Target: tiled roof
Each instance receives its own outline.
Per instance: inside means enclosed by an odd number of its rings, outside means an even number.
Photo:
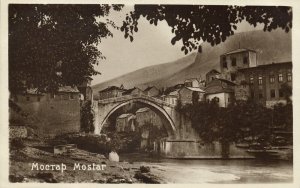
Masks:
[[[259,65],[254,67],[242,68],[238,69],[238,71],[244,71],[256,69],[261,69],[273,66],[288,65],[292,66],[292,62],[277,62],[279,63],[274,63]]]
[[[149,111],[149,108],[145,107],[143,108],[141,108],[136,111],[136,113],[140,113]]]
[[[148,87],[143,91],[148,91],[152,89],[153,88],[154,88],[158,89],[154,86],[150,86],[152,87]]]
[[[135,115],[130,113],[124,113],[126,114],[121,114],[121,115],[117,117],[119,118],[127,118],[131,116],[133,116]]]
[[[221,80],[219,81],[224,82],[228,84],[233,86],[236,85],[235,83],[225,79],[220,78],[216,78],[216,80]]]
[[[107,88],[100,91],[98,92],[105,92],[115,90],[120,90],[127,91],[124,89],[119,88],[121,87],[114,86],[111,86],[107,87]]]
[[[130,89],[129,89],[123,92],[122,95],[129,95],[130,94],[136,89],[140,90],[140,89],[135,87]]]
[[[211,81],[205,89],[205,94],[209,94],[224,93],[230,93],[234,92],[233,88],[230,88],[235,85],[237,85],[232,82],[224,79],[213,79],[215,80]],[[226,85],[222,84],[222,82],[226,83]]]
[[[178,91],[181,89],[176,89],[178,90],[173,91],[166,95],[169,96],[178,96]]]
[[[220,72],[214,69],[213,69],[208,72],[207,73],[207,74],[212,73],[222,74]]]
[[[79,91],[75,85],[75,87],[67,86],[62,86],[60,87],[59,87],[57,92],[60,93],[79,93]],[[27,94],[36,95],[43,95],[44,93],[39,92],[37,88],[30,88],[32,89],[27,89],[26,92]]]
[[[223,55],[227,55],[237,53],[248,51],[257,52],[255,50],[243,48],[242,49],[240,48],[238,49],[224,53]]]
[[[39,90],[36,88],[30,88],[32,89],[27,89],[26,92],[27,94],[36,95],[43,95],[43,93],[37,91]]]
[[[203,90],[198,87],[184,87],[192,91],[203,92],[205,91]]]
[[[67,86],[61,86],[63,87],[59,87],[58,92],[73,93],[79,93],[79,91],[75,85],[75,87]]]
[[[198,81],[198,79],[196,78],[188,78],[190,79],[186,79],[185,82],[193,81],[194,80]]]

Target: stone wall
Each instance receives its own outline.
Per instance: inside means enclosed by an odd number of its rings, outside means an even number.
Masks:
[[[80,131],[80,100],[43,100],[39,101],[16,102],[21,108],[24,113],[28,114],[31,118],[31,127],[34,127],[36,133],[43,135],[53,136],[59,134],[72,132],[76,132]],[[18,114],[11,110],[10,113],[10,119],[17,118]]]
[[[168,158],[189,158],[218,159],[222,158],[222,146],[219,142],[209,143],[204,144],[196,140],[165,140],[160,142],[160,153],[164,156]],[[241,149],[236,147],[235,144],[230,144],[229,149],[229,158],[253,158],[253,156],[249,155],[246,151],[245,149]]]

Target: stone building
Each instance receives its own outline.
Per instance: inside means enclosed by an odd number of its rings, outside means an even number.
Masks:
[[[80,109],[79,90],[75,87],[65,86],[59,88],[58,92],[50,94],[51,93],[41,93],[36,89],[29,89],[24,93],[11,96],[11,100],[13,100],[22,110],[24,112],[28,114],[32,117],[31,122],[31,126],[36,127],[35,130],[37,134],[44,135],[53,136],[59,134],[65,133],[76,132],[80,131]],[[10,119],[14,119],[17,115],[12,109],[10,112]]]
[[[107,88],[102,90],[98,92],[99,94],[99,100],[107,99],[109,98],[113,98],[122,96],[123,92],[127,91],[122,87],[112,86],[108,87]]]
[[[196,78],[189,78],[191,79],[186,79],[184,82],[184,86],[187,87],[192,87],[199,88],[200,87],[199,80]]]
[[[147,87],[144,91],[145,94],[151,97],[157,97],[160,93],[158,88],[154,86],[150,86],[152,87]]]
[[[162,121],[160,117],[155,112],[150,109],[146,107],[142,108],[141,108],[136,111],[136,122],[141,132],[141,146],[140,144],[141,149],[149,148],[153,148],[154,147],[154,143],[156,139],[164,136],[167,136],[166,130],[164,129]]]
[[[170,104],[177,105],[179,97],[179,92],[178,94],[179,89],[177,89],[167,94],[162,96],[162,99],[166,102]]]
[[[214,69],[213,69],[207,73],[206,76],[206,82],[205,80],[206,84],[207,86],[213,79],[220,78],[221,73],[218,71]]]
[[[142,108],[141,108],[136,111],[136,119],[137,125],[138,127],[142,127],[143,125],[150,124],[157,127],[162,127],[163,124],[162,123],[160,116],[159,116],[152,110],[146,107]]]
[[[127,113],[125,114],[121,114],[121,115],[117,117],[116,122],[116,128],[117,132],[134,132],[136,129],[135,124],[135,120],[136,118],[134,114]]]
[[[122,95],[144,95],[144,94],[143,90],[140,89],[136,87],[129,89],[123,92]]]
[[[292,87],[292,62],[284,62],[280,63],[276,63],[261,65],[255,67],[240,69],[238,71],[237,78],[237,82],[242,83],[249,83],[249,92],[247,93],[248,97],[260,102],[266,106],[270,107],[277,103],[281,102],[282,103],[286,103],[286,101],[282,87],[283,84],[287,84],[288,86]]]
[[[198,97],[198,102],[202,101],[203,99],[204,101],[204,91],[198,87],[184,87],[178,90],[179,97],[179,101],[180,100],[182,104],[192,104],[193,96],[193,95],[197,95]]]
[[[242,68],[256,67],[257,65],[257,56],[256,51],[249,49],[237,49],[232,51],[225,53],[220,56],[220,69],[222,78],[230,81],[235,82],[236,80],[236,71]]]
[[[234,101],[234,88],[236,84],[230,81],[224,79],[216,78],[209,83],[205,89],[205,98],[207,102],[214,100],[218,103],[220,107],[226,107],[231,103]]]

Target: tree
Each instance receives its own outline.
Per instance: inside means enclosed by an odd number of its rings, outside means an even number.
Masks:
[[[92,132],[93,132],[95,128],[94,127],[94,112],[92,108],[92,104],[91,101],[86,101],[85,103],[84,101],[81,107],[80,111],[81,117],[80,115],[81,130],[87,133]]]
[[[69,85],[73,86],[81,83],[93,75],[99,74],[99,72],[95,71],[93,66],[98,63],[99,59],[105,58],[98,49],[96,45],[104,38],[112,36],[108,28],[108,24],[114,27],[114,23],[110,21],[101,21],[100,17],[106,16],[113,10],[120,11],[123,5],[57,5],[27,4],[9,4],[9,90],[13,93],[18,93],[23,91],[27,88],[37,88],[41,91],[56,91],[59,86],[65,85]]]
[[[178,41],[182,40],[182,46],[181,50],[186,54],[190,51],[197,49],[201,53],[201,42],[208,42],[213,46],[225,41],[230,36],[234,34],[234,32],[237,28],[237,24],[244,20],[253,26],[257,26],[257,24],[263,24],[263,31],[270,31],[277,28],[281,28],[288,32],[292,27],[292,11],[291,7],[286,7],[282,6],[278,7],[272,6],[224,6],[202,5],[134,5],[134,11],[127,15],[126,19],[123,23],[121,29],[124,33],[124,37],[133,41],[133,36],[134,32],[138,32],[138,21],[141,17],[145,17],[149,22],[151,24],[157,25],[159,21],[165,20],[172,29],[172,31],[175,35],[170,42],[174,45]]]

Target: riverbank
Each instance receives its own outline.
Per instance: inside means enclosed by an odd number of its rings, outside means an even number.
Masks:
[[[11,147],[10,154],[10,167],[9,178],[11,182],[33,182],[62,183],[75,183],[79,182],[86,183],[164,183],[214,183],[218,184],[229,183],[291,183],[293,180],[293,162],[274,160],[276,161],[263,161],[255,159],[249,160],[203,160],[181,160],[161,158],[153,156],[151,158],[147,153],[119,154],[120,158],[120,162],[109,161],[107,156],[77,148],[68,153],[58,155],[53,153],[53,148],[45,147],[44,141],[40,139],[23,139],[22,142],[16,143]],[[45,170],[46,165],[56,165],[61,166],[62,164],[66,165],[66,169],[62,171],[54,169]],[[32,164],[37,164],[44,169],[38,169]],[[74,170],[74,164],[81,165]],[[99,164],[100,169],[96,169]]]
[[[49,148],[43,147],[44,145],[43,141],[39,139],[24,139],[15,146],[10,149],[10,161],[9,178],[10,182],[38,182],[57,183],[61,182],[66,183],[74,183],[78,182],[93,183],[159,183],[163,182],[162,179],[152,173],[150,168],[138,164],[126,162],[118,162],[110,161],[103,155],[76,148],[70,153],[58,155],[53,153],[53,150],[49,150]],[[66,169],[62,170],[63,166]]]

